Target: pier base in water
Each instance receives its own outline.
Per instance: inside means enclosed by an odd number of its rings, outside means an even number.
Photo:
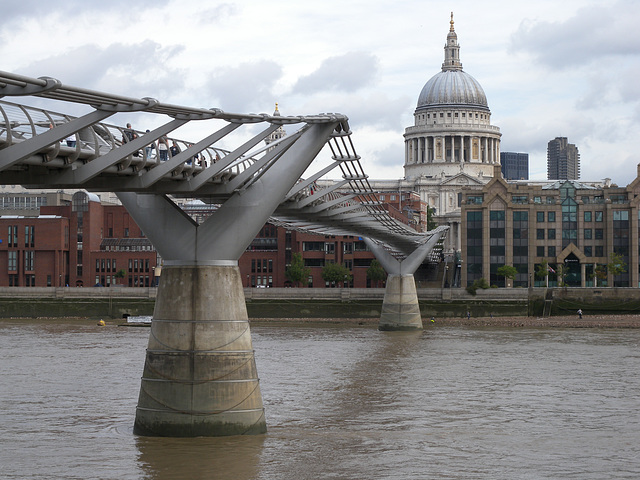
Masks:
[[[414,277],[412,273],[411,275],[389,275],[387,281],[379,325],[379,330],[388,331],[396,331],[419,330],[423,328]]]
[[[164,266],[151,328],[135,421],[134,432],[139,435],[184,437],[259,434],[266,432],[266,424],[240,273],[237,266]]]

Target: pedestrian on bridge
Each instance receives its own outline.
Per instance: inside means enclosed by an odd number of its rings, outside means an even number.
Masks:
[[[161,161],[167,161],[168,159],[168,154],[169,148],[168,141],[167,137],[163,135],[159,138],[158,143],[157,149]]]

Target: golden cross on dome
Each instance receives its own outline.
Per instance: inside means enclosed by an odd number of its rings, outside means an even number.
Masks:
[[[454,27],[453,12],[451,12],[450,28],[450,32],[454,32]]]

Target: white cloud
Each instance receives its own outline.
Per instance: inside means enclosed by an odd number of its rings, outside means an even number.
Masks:
[[[382,2],[327,0],[323,3],[284,1],[276,5],[255,0],[217,2],[192,0],[143,2],[134,5],[118,0],[106,4],[68,0],[59,0],[45,8],[38,1],[27,0],[5,4],[0,22],[0,52],[5,70],[35,76],[55,76],[66,84],[132,96],[150,96],[169,103],[242,112],[272,112],[276,101],[286,116],[336,111],[349,116],[356,148],[371,178],[401,177],[404,157],[403,129],[413,124],[413,111],[422,86],[441,69],[451,7],[410,0],[398,0],[392,9]],[[583,179],[601,179],[603,165],[616,165],[608,174],[620,184],[636,177],[636,139],[640,137],[640,40],[634,20],[640,16],[640,4],[632,0],[564,0],[543,0],[527,4],[518,2],[457,0],[453,8],[464,70],[480,81],[488,97],[493,123],[502,129],[502,151],[529,152],[532,172],[546,173],[546,143],[556,136],[566,136],[580,148]],[[161,120],[140,119],[139,124],[150,124]]]

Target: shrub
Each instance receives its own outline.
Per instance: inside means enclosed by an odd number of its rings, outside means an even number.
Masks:
[[[474,281],[473,284],[467,287],[466,290],[468,293],[475,296],[478,288],[485,289],[489,288],[489,285],[487,281],[483,278]]]

